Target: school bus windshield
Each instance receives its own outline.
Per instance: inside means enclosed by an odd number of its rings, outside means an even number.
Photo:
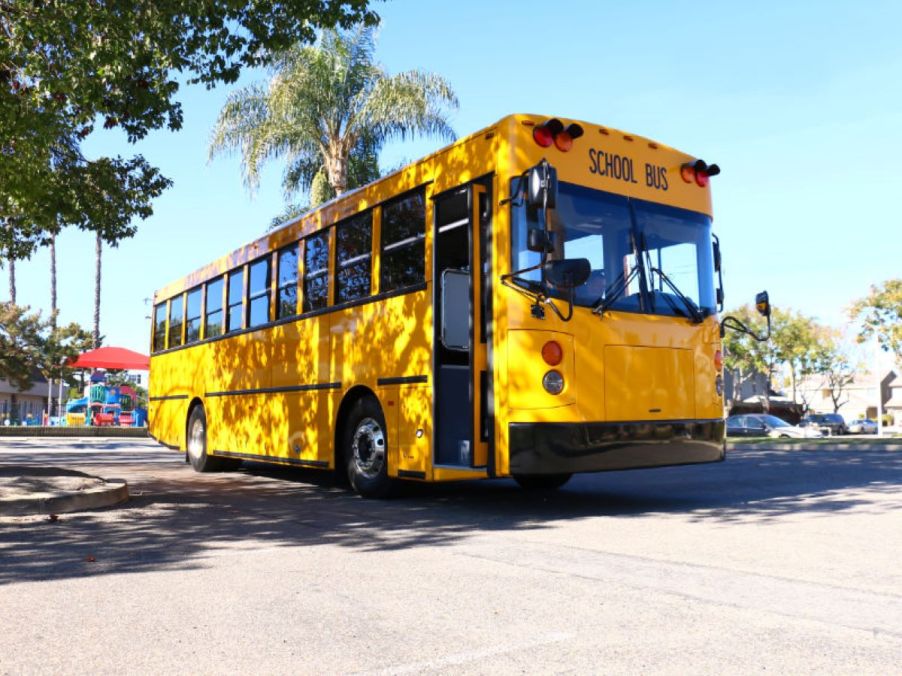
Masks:
[[[603,302],[609,309],[673,316],[687,316],[692,313],[679,298],[674,287],[694,304],[703,316],[715,313],[713,254],[710,217],[703,214],[561,182],[556,207],[548,212],[548,230],[554,233],[555,247],[552,258],[586,258],[593,269],[588,281],[574,290],[574,303],[579,306],[596,308]],[[526,247],[529,228],[543,228],[540,210],[529,208],[521,202],[512,204],[512,269],[521,270],[535,266],[540,262],[540,254]],[[532,285],[550,296],[565,298],[567,293],[544,285],[539,268],[517,276],[523,285]]]

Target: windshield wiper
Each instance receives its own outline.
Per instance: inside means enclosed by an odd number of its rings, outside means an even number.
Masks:
[[[701,311],[690,298],[688,298],[664,272],[660,268],[650,267],[649,272],[658,274],[660,278],[674,294],[682,301],[688,312],[687,316],[695,323],[700,323],[704,320],[704,316]],[[680,312],[675,304],[667,293],[662,295],[674,311]]]
[[[632,268],[629,274],[625,276],[622,272],[615,280],[609,288],[609,292],[606,292],[605,296],[598,298],[592,305],[592,312],[601,316],[605,311],[609,309],[612,305],[623,293],[628,288],[629,284],[639,273],[639,266]]]

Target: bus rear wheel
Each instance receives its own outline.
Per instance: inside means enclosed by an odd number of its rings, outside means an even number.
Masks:
[[[371,397],[364,397],[355,402],[345,421],[342,449],[342,454],[350,484],[360,495],[370,498],[384,498],[389,496],[393,489],[395,483],[388,475],[388,459],[387,454],[388,444],[385,420],[378,402]]]
[[[536,475],[513,475],[514,480],[524,489],[530,491],[552,491],[561,487],[569,481],[572,476],[572,473],[562,473],[560,474]]]
[[[192,410],[188,420],[187,435],[187,458],[193,469],[198,472],[209,472],[220,471],[228,468],[228,461],[207,454],[207,426],[205,412],[202,406],[198,405]]]

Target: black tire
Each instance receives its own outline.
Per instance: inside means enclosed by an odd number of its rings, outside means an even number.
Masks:
[[[389,496],[395,487],[395,482],[388,475],[388,441],[385,420],[378,402],[373,397],[364,397],[355,402],[344,423],[341,448],[341,460],[346,469],[348,479],[353,489],[363,497],[372,498],[384,498]]]
[[[514,480],[525,490],[530,491],[554,491],[566,484],[572,477],[572,473],[564,473],[560,474],[538,475],[513,475]]]
[[[221,458],[207,454],[207,427],[204,409],[200,406],[196,406],[191,412],[188,420],[186,440],[186,456],[193,469],[198,472],[211,472],[225,470],[228,464]]]

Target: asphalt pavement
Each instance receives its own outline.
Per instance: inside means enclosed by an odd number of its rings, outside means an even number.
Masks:
[[[209,475],[194,474],[180,455],[147,441],[126,440],[31,444],[26,440],[1,440],[0,466],[53,466],[128,483],[131,499],[113,508],[49,516],[0,518],[0,674],[92,672],[97,673],[526,673],[570,672],[651,673],[898,673],[902,658],[902,453],[889,451],[778,451],[759,448],[733,452],[720,464],[579,476],[555,495],[527,494],[510,481],[413,486],[391,501],[369,501],[353,496],[324,473],[251,465],[237,472]]]

